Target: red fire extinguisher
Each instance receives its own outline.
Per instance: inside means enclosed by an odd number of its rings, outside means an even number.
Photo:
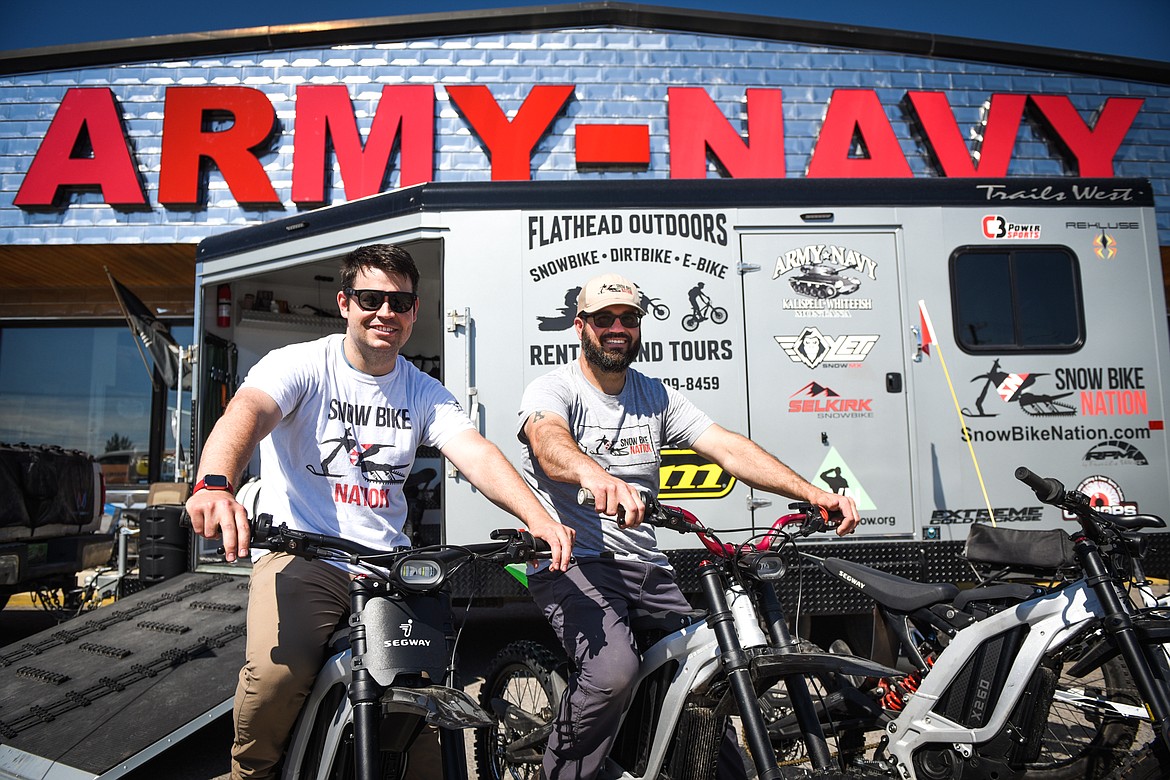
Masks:
[[[231,323],[231,309],[232,297],[230,284],[225,284],[218,285],[217,296],[217,326],[223,328],[229,327]]]

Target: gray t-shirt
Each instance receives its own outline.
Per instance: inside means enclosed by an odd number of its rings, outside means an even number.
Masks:
[[[616,556],[668,566],[666,557],[657,549],[654,529],[645,524],[633,529],[620,528],[615,520],[600,517],[593,508],[577,505],[578,485],[551,480],[535,461],[522,427],[536,411],[547,411],[566,419],[579,447],[614,476],[657,496],[659,485],[660,450],[665,447],[688,447],[713,424],[710,418],[679,393],[630,368],[625,385],[619,396],[607,395],[590,384],[575,361],[534,380],[526,389],[521,402],[518,437],[522,444],[523,476],[553,517],[577,530],[573,553],[578,557],[595,557],[608,550]]]

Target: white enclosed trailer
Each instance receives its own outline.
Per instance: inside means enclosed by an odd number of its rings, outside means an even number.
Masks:
[[[743,180],[426,184],[227,233],[199,244],[195,331],[235,343],[241,375],[270,348],[342,330],[342,320],[310,314],[315,308],[336,314],[337,260],[357,246],[378,242],[400,243],[412,253],[421,271],[419,321],[405,351],[460,398],[481,432],[518,463],[517,406],[526,383],[578,355],[572,324],[577,289],[594,274],[616,270],[641,286],[647,311],[637,369],[683,391],[722,425],[750,436],[811,481],[856,497],[863,523],[849,539],[823,542],[839,554],[922,579],[963,580],[969,572],[955,554],[973,522],[992,522],[1023,528],[1056,528],[1063,519],[1012,478],[1018,464],[1062,480],[1112,511],[1170,515],[1170,475],[1166,441],[1167,317],[1151,186],[1143,180]],[[688,451],[662,452],[661,493],[716,528],[766,529],[785,509],[785,501],[754,491]],[[420,539],[454,542],[482,541],[491,528],[514,524],[432,452],[421,452],[415,467],[435,470]],[[855,600],[836,585],[817,579],[818,598],[802,607],[820,613],[848,612]],[[684,588],[691,585],[693,540],[660,531],[660,544],[677,562]],[[1148,562],[1152,573],[1167,574],[1166,547],[1157,539]],[[634,447],[633,438],[601,434],[582,446]],[[227,327],[218,326],[216,306],[227,290],[233,303]],[[933,344],[923,344],[923,308],[933,322]]]

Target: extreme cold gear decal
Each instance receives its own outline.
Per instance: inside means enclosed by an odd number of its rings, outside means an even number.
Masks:
[[[972,382],[983,380],[984,384],[975,402],[975,412],[964,406],[962,413],[968,417],[998,417],[998,413],[985,411],[984,403],[991,389],[1005,402],[1017,404],[1026,414],[1033,416],[1066,416],[1076,414],[1076,408],[1060,400],[1072,394],[1071,392],[1055,394],[1044,394],[1032,391],[1032,387],[1040,377],[1047,376],[1047,373],[1029,373],[1019,374],[1007,372],[1001,369],[999,359],[995,359],[989,372],[972,378]]]

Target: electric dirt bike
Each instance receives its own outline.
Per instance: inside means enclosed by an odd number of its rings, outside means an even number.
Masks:
[[[819,561],[824,569],[871,596],[913,670],[902,677],[878,681],[887,734],[878,759],[895,768],[901,777],[935,780],[1026,777],[1050,780],[1092,777],[1167,777],[1167,718],[1170,714],[1170,674],[1163,645],[1170,633],[1170,612],[1154,603],[1152,608],[1137,609],[1121,590],[1142,550],[1139,529],[1165,526],[1158,517],[1105,515],[1092,508],[1085,496],[1021,467],[1015,474],[1044,501],[1075,515],[1081,528],[1071,539],[1062,533],[979,530],[968,542],[967,557],[994,561],[1001,570],[1063,568],[1075,576],[1069,581],[1041,586],[1019,582],[992,581],[961,592],[954,585],[918,583],[835,557]]]
[[[759,778],[776,778],[792,776],[778,766],[759,701],[761,693],[781,682],[813,767],[828,779],[843,772],[841,753],[833,754],[805,680],[809,677],[885,676],[893,670],[865,659],[819,652],[791,635],[774,586],[786,570],[785,550],[795,537],[829,529],[823,509],[806,504],[792,504],[794,512],[753,544],[723,544],[689,512],[648,499],[646,523],[684,533],[697,533],[712,555],[699,569],[706,612],[683,615],[630,615],[642,661],[635,690],[604,770],[605,777],[693,779],[717,777],[717,758],[729,716],[739,716],[743,737]],[[505,647],[491,664],[479,702],[494,714],[494,726],[477,734],[476,759],[481,778],[536,778],[569,670],[558,652],[526,640]],[[880,708],[856,696],[865,723],[872,722]],[[588,504],[592,497],[583,490],[579,500]]]
[[[348,540],[273,525],[271,516],[262,514],[252,521],[252,546],[319,560],[345,562],[368,571],[352,580],[350,588],[351,611],[347,628],[335,635],[329,656],[301,710],[283,760],[282,776],[291,780],[325,779],[390,780],[404,776],[410,749],[426,724],[437,728],[445,780],[467,780],[464,729],[491,725],[494,721],[456,684],[454,660],[457,639],[446,586],[454,571],[477,560],[503,565],[529,561],[548,548],[525,531],[497,530],[490,535],[496,542],[460,546],[440,545],[377,552]]]

